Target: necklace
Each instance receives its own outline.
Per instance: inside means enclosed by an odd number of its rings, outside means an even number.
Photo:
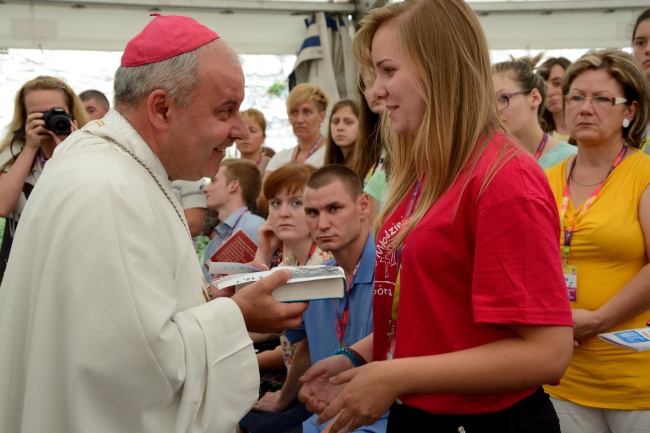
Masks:
[[[581,186],[589,187],[598,185],[602,183],[605,179],[596,183],[590,184],[584,184],[577,181],[573,175],[572,173],[570,176],[570,177],[573,182]]]
[[[111,138],[107,138],[107,139],[133,158],[137,162],[145,169],[156,183],[161,191],[167,199],[172,206],[176,213],[179,219],[186,230],[191,240],[193,240],[188,228],[175,205],[156,177],[153,173],[138,157],[125,147]]]

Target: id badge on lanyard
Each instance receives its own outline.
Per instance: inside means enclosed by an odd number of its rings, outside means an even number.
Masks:
[[[572,303],[577,301],[577,266],[564,263],[563,266],[563,271],[569,299]]]
[[[579,218],[583,217],[593,204],[596,198],[603,187],[605,181],[609,175],[621,162],[624,158],[628,148],[624,145],[612,164],[606,178],[602,181],[583,204],[578,209],[574,222],[571,226],[567,226],[565,220],[570,198],[570,184],[571,174],[577,160],[577,155],[574,159],[569,170],[562,200],[560,214],[560,219],[564,227],[564,240],[561,248],[561,252],[563,263],[563,271],[569,299],[572,303],[578,301],[577,286],[577,266],[568,264],[570,253],[570,246],[576,223]]]

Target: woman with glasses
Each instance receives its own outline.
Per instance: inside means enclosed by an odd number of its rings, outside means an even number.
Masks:
[[[39,76],[23,85],[16,95],[13,118],[0,142],[0,216],[7,218],[0,254],[0,283],[4,273],[16,228],[27,200],[46,163],[52,155],[55,148],[73,131],[87,124],[88,118],[83,103],[68,84],[58,78],[46,76]]]
[[[546,85],[541,77],[533,71],[535,66],[540,57],[533,59],[525,58],[497,63],[492,67],[493,79],[497,93],[497,101],[501,119],[508,131],[518,139],[524,147],[537,161],[542,168],[546,169],[577,153],[577,148],[552,136],[543,130],[539,122],[539,117],[543,111],[546,94]]]
[[[566,70],[571,64],[569,60],[563,57],[550,58],[543,62],[538,70],[538,74],[543,78],[547,85],[547,95],[541,117],[542,128],[552,136],[562,141],[568,142],[570,136],[567,127],[563,109],[563,96],[561,86],[562,79]]]
[[[572,137],[576,139],[579,150],[577,155],[547,170],[547,174],[560,214],[561,234],[559,241],[568,293],[573,315],[575,347],[571,363],[559,386],[547,386],[546,391],[551,395],[561,423],[563,433],[647,432],[650,425],[650,352],[639,353],[606,343],[598,338],[596,334],[644,327],[650,313],[650,157],[638,151],[645,127],[650,117],[648,103],[650,96],[646,77],[633,57],[621,51],[605,50],[583,56],[568,69],[562,84],[567,122]]]
[[[504,130],[497,109],[487,42],[477,16],[464,0],[408,0],[371,10],[361,22],[352,47],[362,67],[373,68],[377,77],[371,91],[376,99],[385,101],[391,135],[387,141],[393,165],[390,197],[379,217],[373,307],[373,335],[314,365],[305,375],[301,393],[311,407],[322,412],[320,421],[339,416],[330,427],[333,433],[347,425],[351,431],[374,422],[390,407],[387,432],[560,432],[555,410],[540,385],[561,378],[572,352],[571,318],[556,245],[559,228],[553,197],[542,170]]]

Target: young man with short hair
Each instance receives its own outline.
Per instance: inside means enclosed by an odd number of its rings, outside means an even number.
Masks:
[[[204,264],[202,268],[206,282],[210,282],[212,277],[208,271],[209,262],[211,257],[232,235],[241,230],[257,245],[257,237],[258,229],[266,222],[262,218],[251,213],[249,208],[255,201],[261,189],[261,175],[255,164],[249,161],[241,159],[227,159],[222,162],[218,172],[204,189],[207,208],[217,212],[221,221],[215,228],[216,235],[207,245],[204,251]]]
[[[282,390],[275,393],[268,393],[252,408],[274,412],[282,412],[294,402],[300,388],[298,381],[310,365],[338,353],[350,353],[348,347],[372,333],[372,305],[375,257],[375,245],[369,218],[370,205],[368,196],[364,193],[360,178],[354,171],[342,165],[333,164],[319,168],[308,180],[303,191],[303,203],[307,224],[311,234],[320,249],[332,253],[333,257],[326,265],[342,267],[346,275],[347,289],[345,299],[312,301],[303,316],[303,323],[297,328],[287,330],[285,334],[291,343],[299,343],[300,350],[296,350],[289,374]],[[321,432],[326,426],[316,426],[317,415],[313,415],[302,424],[289,432]],[[361,427],[357,432],[385,432],[387,419],[387,413],[374,425]],[[246,427],[252,417],[257,417],[259,413],[251,412],[240,425]],[[266,424],[256,424],[257,431],[270,431],[263,428]],[[366,362],[357,354],[357,361]]]
[[[106,115],[110,108],[110,104],[105,94],[97,90],[90,89],[92,90],[87,90],[79,94],[79,96],[82,101],[90,120],[95,120],[102,119]]]

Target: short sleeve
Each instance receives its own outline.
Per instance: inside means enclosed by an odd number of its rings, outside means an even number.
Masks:
[[[572,325],[571,314],[562,271],[559,249],[559,220],[553,202],[543,197],[519,195],[492,203],[478,211],[476,246],[472,291],[475,321],[480,322],[507,324],[556,325]]]
[[[206,208],[206,199],[203,190],[206,184],[205,180],[202,179],[198,181],[191,181],[177,180],[172,183],[172,189],[181,203],[183,210],[195,208]]]
[[[382,170],[377,172],[372,175],[364,189],[364,192],[370,196],[375,199],[380,203],[383,203],[386,186],[386,172]]]
[[[303,340],[307,339],[307,335],[305,326],[304,321],[297,327],[292,329],[288,329],[285,331],[285,335],[291,344],[295,344]]]
[[[291,155],[294,148],[289,149],[285,149],[276,153],[271,159],[265,169],[265,174],[278,169],[291,161]]]

